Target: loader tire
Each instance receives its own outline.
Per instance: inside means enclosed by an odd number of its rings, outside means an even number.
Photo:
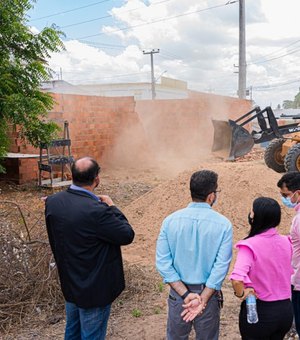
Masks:
[[[268,145],[265,151],[264,158],[266,165],[270,168],[279,173],[285,172],[285,168],[284,157],[281,156],[282,145],[285,141],[285,139],[275,139]]]
[[[285,168],[287,172],[293,171],[297,171],[300,172],[300,144],[297,144],[292,147],[291,147],[286,155],[285,160]]]

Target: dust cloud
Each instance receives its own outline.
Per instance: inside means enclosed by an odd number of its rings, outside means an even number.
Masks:
[[[180,172],[193,167],[198,166],[212,157],[212,147],[214,135],[214,131],[212,119],[225,120],[239,116],[244,113],[243,109],[238,107],[232,107],[232,103],[222,97],[212,95],[204,98],[194,98],[179,100],[137,101],[136,104],[137,121],[129,126],[123,127],[117,139],[115,140],[113,149],[109,151],[108,161],[111,166],[124,166],[132,168],[145,168],[152,167],[161,168],[162,172],[167,172],[171,175],[176,175]]]
[[[155,156],[152,151],[146,138],[146,135],[142,125],[139,121],[129,126],[121,128],[121,129],[114,141],[113,144],[103,156],[105,164],[106,164],[110,167],[120,167],[141,169],[153,166],[155,160]]]

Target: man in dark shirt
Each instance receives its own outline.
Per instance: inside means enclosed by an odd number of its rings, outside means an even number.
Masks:
[[[46,223],[49,240],[59,273],[62,291],[66,301],[66,321],[65,340],[74,339],[98,340],[105,338],[111,304],[123,290],[125,285],[121,251],[120,246],[130,244],[134,237],[134,231],[123,214],[114,204],[110,197],[104,195],[96,196],[93,192],[100,182],[99,176],[100,168],[96,161],[87,156],[76,161],[72,167],[72,176],[73,184],[66,190],[47,197],[45,211]]]

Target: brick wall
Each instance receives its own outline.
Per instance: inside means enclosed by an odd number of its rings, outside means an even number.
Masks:
[[[186,158],[194,158],[199,157],[199,154],[210,153],[212,144],[214,131],[212,123],[212,119],[222,120],[235,119],[247,112],[251,110],[251,102],[228,97],[219,96],[211,94],[191,93],[190,98],[188,99],[171,100],[139,101],[136,104],[136,109],[144,126],[150,144],[159,159],[179,157]]]
[[[111,164],[135,166],[139,163],[145,165],[148,161],[153,163],[153,158],[166,157],[192,157],[197,156],[199,149],[208,147],[211,142],[213,131],[211,118],[222,119],[235,118],[250,110],[250,101],[240,100],[232,98],[191,92],[189,99],[171,100],[158,100],[154,101],[148,100],[135,102],[133,97],[106,97],[60,94],[52,94],[56,102],[48,118],[58,123],[62,128],[65,120],[69,121],[69,130],[72,143],[71,148],[72,155],[76,158],[88,155],[99,161],[102,165]],[[37,159],[31,158],[14,160],[6,159],[7,174],[6,178],[13,180],[21,184],[37,178]],[[37,154],[40,152],[29,145],[22,144],[19,138],[18,131],[14,131],[11,136],[11,145],[10,152],[27,153],[33,153]]]
[[[33,157],[27,158],[5,158],[3,166],[6,168],[6,174],[1,174],[0,178],[5,180],[14,182],[18,184],[23,184],[29,182],[33,180],[37,180],[38,177],[37,158]]]
[[[135,102],[133,97],[115,97],[117,98],[105,97],[87,96],[75,95],[55,94],[56,105],[48,117],[63,126],[63,121],[67,120],[69,124],[70,137],[72,141],[72,153],[76,159],[82,156],[89,155],[100,161],[103,159],[104,154],[115,142],[122,129],[126,129],[138,122],[138,118],[135,112]]]
[[[140,149],[147,149],[147,143],[144,137],[143,129],[135,110],[135,102],[133,97],[108,97],[56,94],[52,94],[56,103],[47,118],[54,121],[62,128],[66,119],[69,123],[69,129],[71,141],[71,153],[76,158],[88,155],[96,159],[102,164],[111,162],[112,158],[116,156],[112,147],[118,142],[123,135],[123,131],[128,131],[134,127],[134,131],[139,131],[139,140],[131,145],[129,152],[134,156]],[[15,161],[6,161],[7,174],[0,177],[16,181],[21,184],[29,180],[37,180],[37,159],[33,160],[19,159],[18,167],[15,166]],[[10,152],[39,154],[39,150],[21,142],[18,130],[12,131],[11,140]],[[27,175],[28,171],[31,172],[31,178]]]

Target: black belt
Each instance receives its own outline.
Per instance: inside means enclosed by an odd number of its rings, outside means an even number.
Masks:
[[[190,290],[203,290],[205,288],[205,284],[188,284],[184,283],[186,287]]]

